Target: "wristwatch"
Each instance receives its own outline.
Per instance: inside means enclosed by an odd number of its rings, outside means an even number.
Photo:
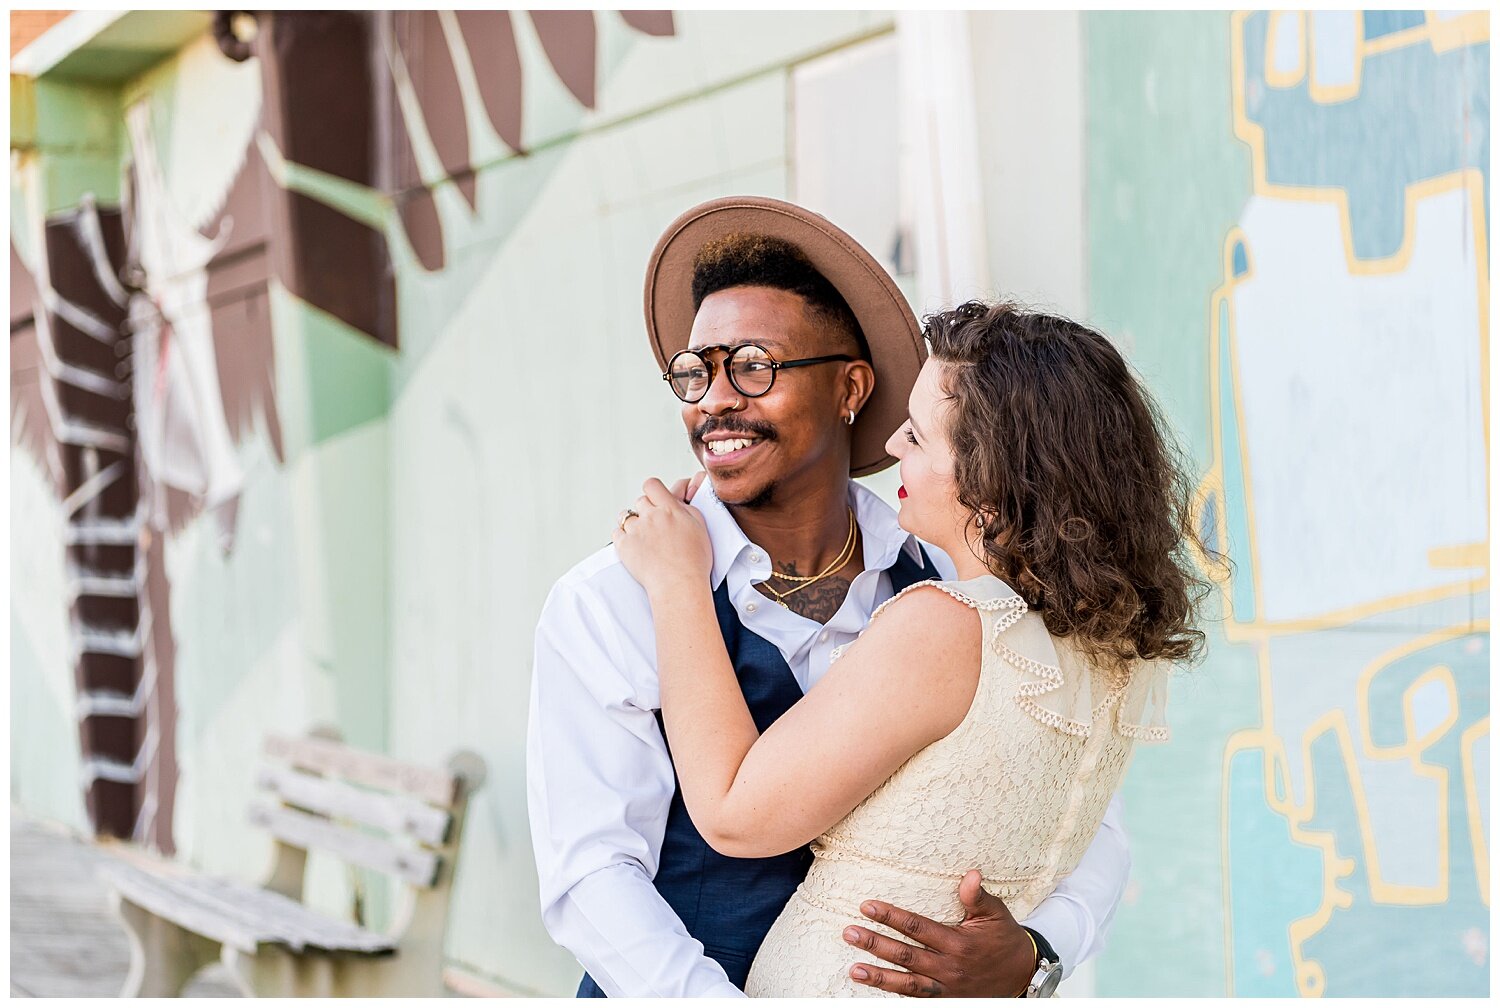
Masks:
[[[1062,979],[1063,967],[1056,952],[1042,935],[1034,929],[1022,926],[1035,942],[1038,951],[1037,968],[1030,981],[1024,996],[1030,998],[1049,998],[1054,996],[1056,990]]]

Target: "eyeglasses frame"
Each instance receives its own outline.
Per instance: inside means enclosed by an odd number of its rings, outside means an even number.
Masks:
[[[680,350],[668,360],[668,370],[660,375],[673,389],[674,394],[680,401],[690,404],[701,402],[713,385],[719,365],[705,354],[711,351],[724,351],[726,364],[738,350],[747,347],[754,347],[764,353],[772,370],[772,378],[766,389],[755,393],[749,392],[740,387],[735,379],[732,369],[726,366],[725,370],[731,386],[740,394],[748,398],[757,398],[770,392],[774,386],[778,371],[784,369],[802,367],[831,362],[854,362],[860,358],[845,354],[826,355],[779,362],[765,347],[757,343],[745,342],[737,344],[716,344]],[[671,384],[673,362],[685,354],[693,354],[705,363],[709,370],[709,377],[702,393],[695,399],[684,399]]]

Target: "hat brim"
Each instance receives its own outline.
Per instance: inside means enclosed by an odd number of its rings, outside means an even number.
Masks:
[[[896,462],[883,447],[908,414],[908,397],[927,354],[920,326],[906,299],[884,268],[856,241],[821,216],[792,204],[764,197],[742,196],[716,199],[688,209],[665,230],[652,253],[646,270],[644,298],[645,320],[653,351],[663,371],[670,357],[688,345],[695,314],[691,289],[695,257],[703,245],[732,233],[762,234],[780,238],[798,247],[818,271],[839,291],[856,317],[868,346],[876,379],[873,393],[858,415],[852,431],[851,477],[880,472]]]

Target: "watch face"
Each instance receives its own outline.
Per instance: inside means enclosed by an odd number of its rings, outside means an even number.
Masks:
[[[1053,964],[1049,969],[1047,974],[1039,986],[1039,997],[1049,997],[1053,996],[1062,979],[1062,969],[1060,964]]]

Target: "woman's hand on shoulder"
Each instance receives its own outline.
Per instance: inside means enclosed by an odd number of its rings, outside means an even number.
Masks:
[[[708,581],[712,568],[712,549],[702,513],[685,503],[658,479],[652,477],[643,484],[643,494],[620,518],[611,536],[623,564],[652,597],[680,590],[700,590]]]
[[[685,503],[691,503],[707,474],[705,470],[700,469],[691,476],[678,479],[670,488],[672,495]]]

